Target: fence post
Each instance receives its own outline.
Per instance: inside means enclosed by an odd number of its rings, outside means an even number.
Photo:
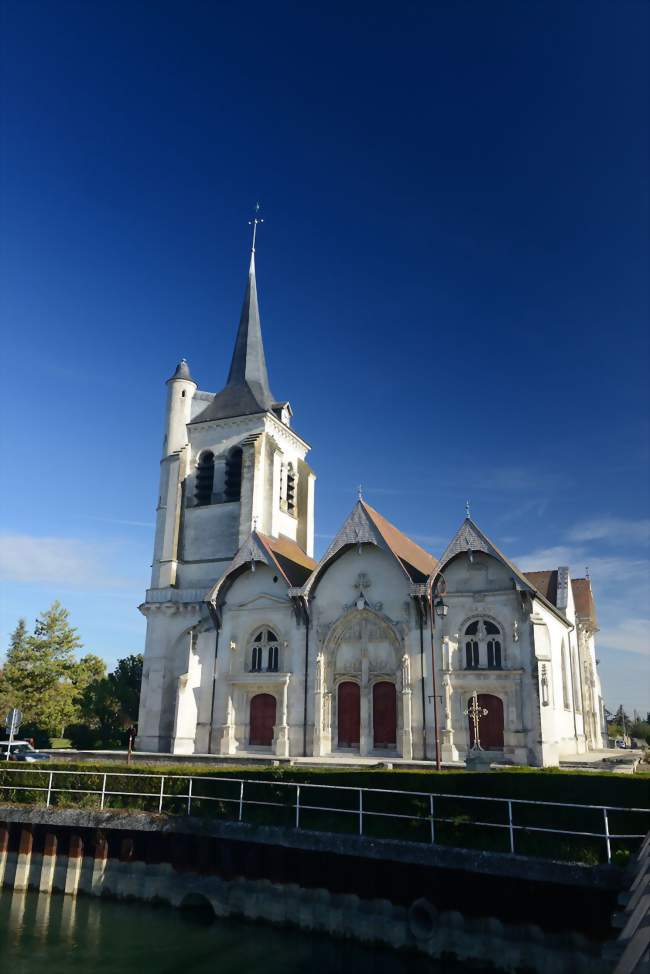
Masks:
[[[163,800],[164,794],[164,790],[165,776],[161,776],[160,792],[159,797],[159,808],[158,810],[160,814],[162,811]]]
[[[296,809],[295,826],[297,830],[300,826],[300,784],[297,784],[296,789]]]
[[[359,835],[363,835],[363,793],[361,788],[359,788],[359,808],[358,813],[359,817],[358,830]]]
[[[103,810],[105,802],[105,795],[107,779],[107,774],[105,773],[103,774],[102,785],[101,797],[100,804],[100,809]]]
[[[431,837],[430,840],[432,844],[435,843],[435,833],[434,810],[434,799],[432,794],[430,794],[430,833]]]
[[[52,786],[53,782],[53,773],[51,770],[49,774],[48,787],[46,801],[46,807],[50,806]]]
[[[244,782],[243,778],[240,782],[239,810],[238,819],[241,822],[243,818],[243,802]]]
[[[509,826],[510,846],[510,850],[511,854],[514,854],[515,850],[514,833],[512,811],[512,801],[508,798],[508,810]]]
[[[611,847],[607,809],[606,806],[603,810],[604,825],[605,831],[604,836],[606,840],[607,860],[608,864],[611,863]]]
[[[192,791],[192,786],[193,780],[191,776],[189,779],[188,795],[187,798],[188,798],[187,813],[189,815],[191,811]]]

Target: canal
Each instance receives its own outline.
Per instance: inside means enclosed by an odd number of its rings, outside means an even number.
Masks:
[[[0,890],[0,971],[7,974],[109,974],[177,974],[180,970],[190,974],[297,974],[303,972],[315,974],[445,974],[464,969],[459,965],[433,962],[412,953],[398,953],[297,931],[230,919],[208,919],[198,912],[109,900],[4,890]]]

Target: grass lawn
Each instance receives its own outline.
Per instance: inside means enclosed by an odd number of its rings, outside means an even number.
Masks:
[[[431,842],[430,803],[433,794],[435,841],[443,845],[510,852],[507,803],[463,797],[505,798],[570,805],[606,805],[649,810],[637,813],[608,812],[609,834],[645,833],[650,827],[650,774],[623,776],[617,774],[521,768],[487,772],[408,770],[228,766],[218,767],[134,763],[126,772],[125,764],[50,762],[45,770],[15,774],[0,768],[1,802],[34,803],[45,801],[45,793],[33,790],[34,786],[47,787],[50,769],[66,772],[55,776],[56,788],[94,790],[95,794],[53,792],[52,803],[60,807],[99,807],[104,772],[109,774],[105,790],[129,792],[128,796],[106,795],[104,808],[159,811],[160,775],[175,776],[165,778],[164,814],[187,814],[189,777],[193,777],[191,813],[196,816],[237,820],[239,808],[240,779],[245,779],[244,794],[245,803],[242,818],[247,823],[295,827],[296,785],[300,785],[300,828],[322,831],[358,834],[359,788],[390,791],[363,792],[363,834],[369,837]],[[518,853],[594,864],[607,860],[605,839],[516,830],[515,847]],[[513,825],[604,833],[603,812],[597,809],[522,805],[513,800]],[[640,841],[614,838],[611,842],[613,861],[624,865]],[[152,774],[155,778],[131,778],[128,773]],[[17,785],[32,785],[32,790],[16,790]],[[323,789],[316,785],[337,786],[337,790]]]

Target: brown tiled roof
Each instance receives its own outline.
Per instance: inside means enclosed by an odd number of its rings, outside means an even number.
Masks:
[[[579,578],[577,579],[572,579],[571,582],[574,599],[576,615],[579,617],[588,619],[596,626],[596,617],[595,604],[591,587],[590,579],[586,578]]]
[[[524,573],[529,582],[550,602],[555,606],[557,603],[557,570],[549,571],[537,571]]]
[[[364,501],[361,501],[362,506],[392,552],[397,557],[412,580],[416,582],[425,580],[435,568],[438,562],[435,557],[415,543]]]
[[[257,536],[266,549],[281,573],[290,586],[295,587],[302,586],[318,563],[306,554],[295,541],[284,537],[275,538],[264,534],[258,531]]]

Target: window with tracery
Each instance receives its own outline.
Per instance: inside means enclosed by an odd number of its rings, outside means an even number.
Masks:
[[[256,634],[253,640],[251,654],[251,672],[277,672],[279,665],[279,642],[275,633],[269,629],[263,629]]]
[[[486,619],[479,619],[472,622],[466,627],[464,635],[465,647],[465,669],[477,669],[483,667],[490,669],[502,669],[502,638],[500,629],[495,623]]]

